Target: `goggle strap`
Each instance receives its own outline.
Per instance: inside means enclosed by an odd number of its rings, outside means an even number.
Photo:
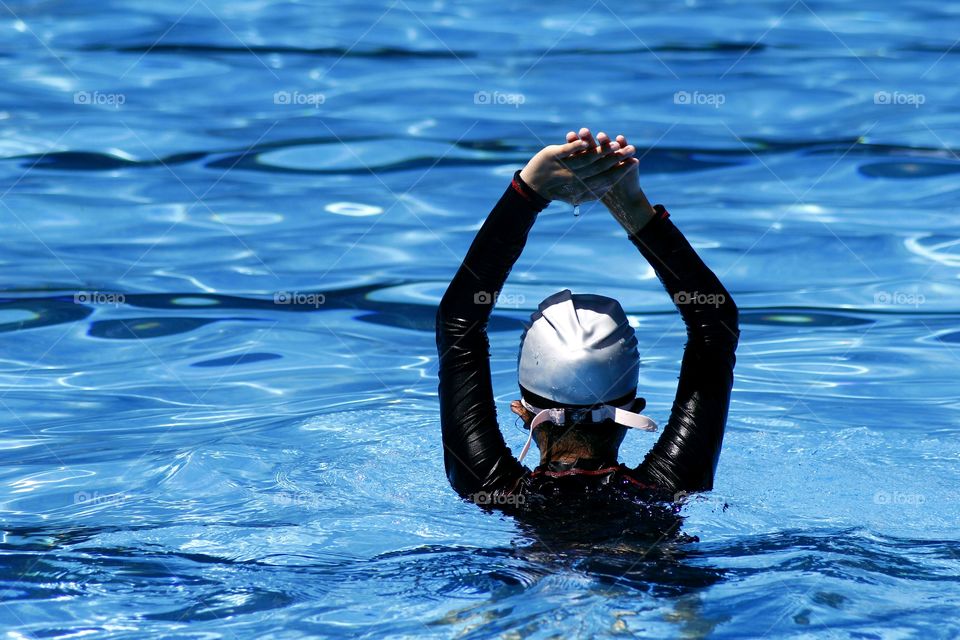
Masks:
[[[627,406],[632,406],[632,402],[620,407],[605,404],[591,410],[591,417],[594,422],[599,422],[608,419],[627,427],[655,433],[658,429],[656,422],[647,416],[626,410]],[[557,408],[541,409],[534,406],[521,397],[521,404],[529,411],[534,412],[535,416],[531,422],[527,440],[517,460],[521,463],[528,453],[532,442],[534,429],[548,421],[563,426],[566,421],[567,409]]]
[[[522,462],[528,453],[531,445],[533,436],[533,432],[536,426],[531,426],[525,445],[524,445],[518,458],[518,462]]]
[[[611,414],[611,419],[617,423],[632,428],[655,433],[658,429],[656,422],[647,416],[629,411],[622,408],[605,405],[605,409]]]

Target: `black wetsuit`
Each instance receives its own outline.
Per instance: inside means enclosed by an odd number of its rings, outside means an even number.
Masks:
[[[663,496],[712,489],[727,416],[739,333],[737,307],[727,291],[670,220],[665,208],[657,206],[658,215],[630,238],[651,265],[678,308],[686,326],[688,339],[682,359],[679,382],[670,418],[656,444],[638,467],[632,469],[622,464],[584,461],[571,468],[544,465],[531,472],[514,458],[499,429],[490,372],[487,325],[495,299],[521,252],[537,214],[549,203],[521,181],[517,171],[513,181],[485,221],[439,305],[436,324],[439,359],[439,392],[446,475],[456,492],[489,506],[541,503],[574,493],[591,502],[619,502],[616,497],[633,498],[654,493]]]

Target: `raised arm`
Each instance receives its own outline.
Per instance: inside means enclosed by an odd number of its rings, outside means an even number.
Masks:
[[[564,145],[552,145],[543,149],[517,174],[482,226],[439,305],[436,325],[439,360],[439,393],[445,468],[450,484],[462,495],[495,491],[512,487],[525,471],[506,446],[498,425],[490,372],[487,326],[497,296],[526,243],[527,236],[539,212],[553,199],[579,202],[598,198],[619,178],[623,170],[620,164],[634,152],[632,148],[609,147],[602,153],[576,139]]]
[[[636,471],[640,478],[671,491],[698,491],[712,489],[727,418],[739,332],[737,307],[729,293],[714,274],[703,262],[661,206],[652,207],[639,185],[636,160],[630,160],[635,175],[628,175],[604,196],[603,201],[653,268],[677,307],[686,326],[688,340],[684,350],[678,387],[669,420],[661,436]],[[597,136],[601,148],[611,143],[603,133]],[[620,135],[616,141],[624,146],[627,140]],[[592,142],[587,131],[585,139]]]
[[[715,471],[721,448],[728,411],[739,332],[737,308],[731,296],[670,220],[666,211],[658,205],[656,217],[630,238],[652,266],[680,312],[686,326],[687,340],[682,361],[678,386],[670,417],[663,433],[638,469],[638,475],[652,483],[673,491],[696,491],[712,489]]]
[[[439,359],[439,393],[445,468],[448,479],[455,490],[464,495],[482,491],[493,491],[511,484],[523,474],[524,469],[516,460],[506,445],[498,425],[490,372],[487,326],[496,298],[514,264],[521,254],[536,216],[549,202],[524,183],[518,172],[513,181],[486,219],[442,299],[437,312],[436,334]]]

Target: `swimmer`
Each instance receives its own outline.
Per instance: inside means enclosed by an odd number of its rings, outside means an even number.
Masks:
[[[439,360],[439,394],[445,467],[448,480],[458,493],[480,504],[518,506],[572,493],[609,499],[618,495],[630,499],[659,495],[669,497],[712,489],[727,417],[739,334],[738,311],[732,297],[683,236],[662,205],[651,206],[640,185],[637,151],[622,135],[612,139],[585,129],[568,133],[565,144],[544,147],[518,172],[483,224],[438,306],[436,329]],[[510,405],[529,433],[519,460],[513,456],[499,429],[491,378],[487,325],[497,297],[522,250],[538,215],[553,199],[573,204],[600,199],[654,271],[683,318],[687,335],[676,394],[669,418],[652,448],[636,468],[618,462],[619,448],[629,430],[657,431],[655,421],[640,413],[647,402],[638,395],[640,344],[619,302],[606,296],[563,290],[544,299],[525,325],[518,354],[519,398]],[[531,471],[521,463],[533,441],[539,451],[539,464]]]

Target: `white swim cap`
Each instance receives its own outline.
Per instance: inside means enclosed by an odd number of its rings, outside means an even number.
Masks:
[[[533,403],[542,407],[544,398],[553,406],[589,406],[621,400],[636,393],[639,373],[639,357],[635,333],[618,301],[604,296],[588,294],[573,294],[567,289],[550,296],[541,302],[523,333],[518,361],[518,376],[521,389]]]
[[[523,406],[535,415],[529,423],[530,432],[519,457],[521,463],[529,451],[535,429],[547,421],[563,426],[570,421],[596,423],[609,420],[630,428],[653,432],[658,428],[653,420],[632,410],[641,411],[645,402],[634,403],[639,374],[639,358],[636,335],[618,301],[603,296],[587,294],[573,294],[567,289],[547,297],[531,317],[522,337],[518,363],[518,373]]]

